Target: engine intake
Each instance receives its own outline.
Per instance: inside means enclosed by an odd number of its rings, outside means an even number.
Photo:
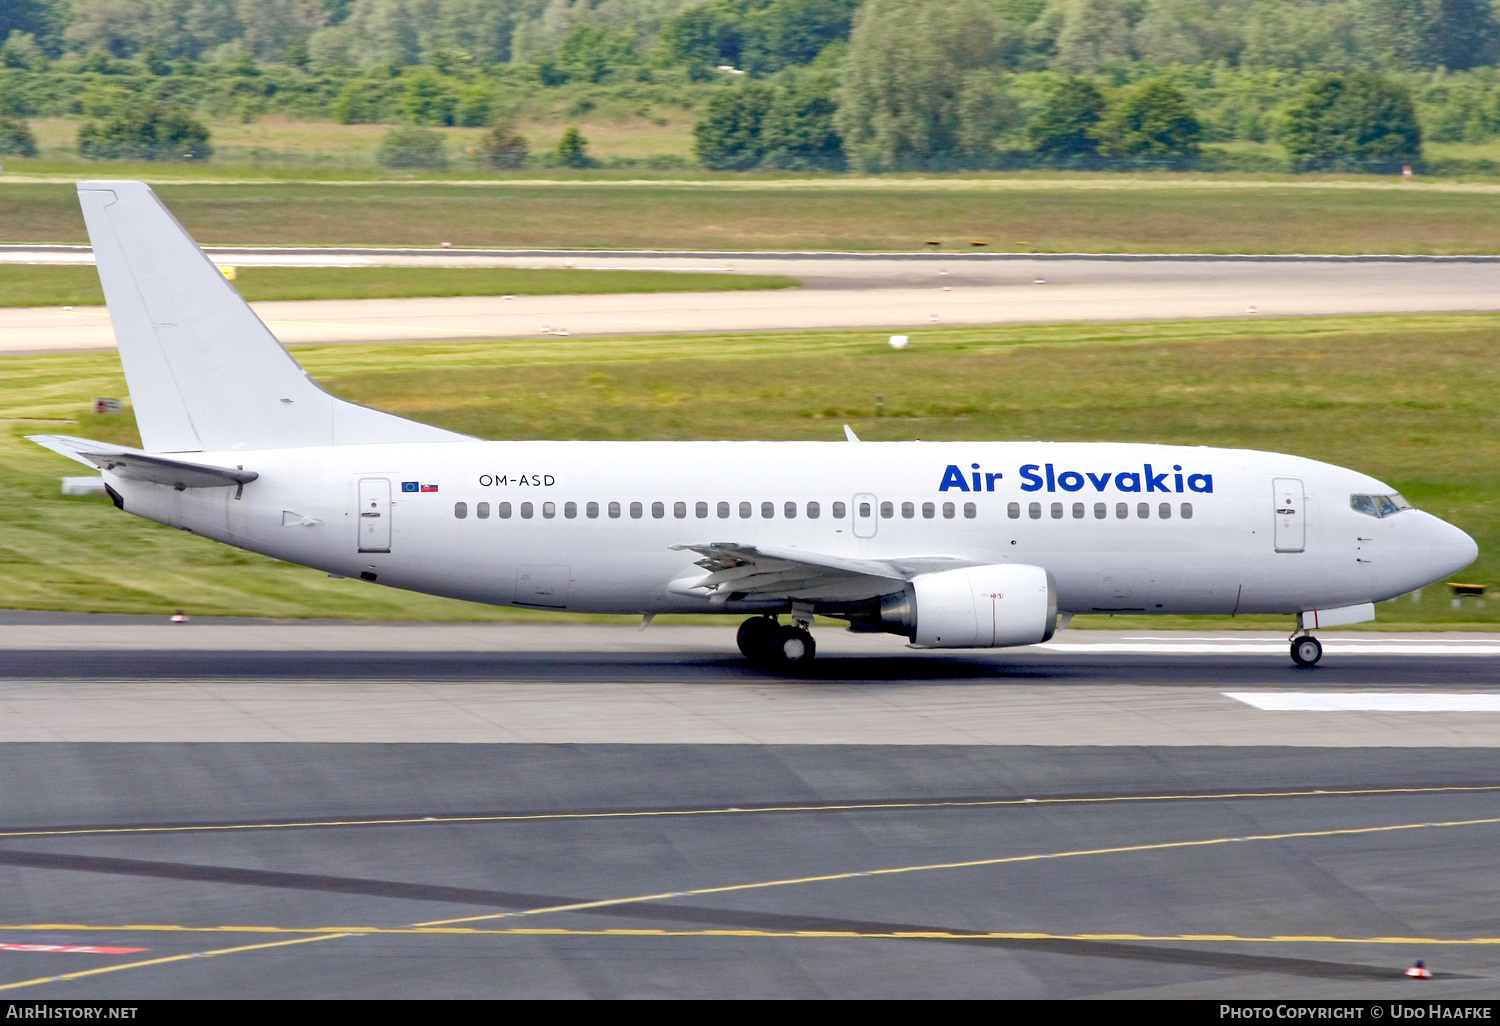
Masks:
[[[913,578],[904,592],[883,597],[880,606],[881,629],[906,635],[916,646],[934,648],[981,648],[1025,645],[1045,642],[1054,635],[1057,616],[1056,586],[1047,570],[1037,566],[1003,564],[973,567],[923,574]]]

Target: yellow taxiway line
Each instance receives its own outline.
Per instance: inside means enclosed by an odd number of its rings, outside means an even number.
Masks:
[[[1321,789],[1120,796],[827,803],[729,806],[679,810],[640,810],[479,815],[351,818],[322,820],[162,826],[94,827],[0,831],[0,839],[118,835],[230,832],[234,831],[316,829],[391,826],[671,818],[817,812],[850,812],[992,808],[1012,806],[1053,806],[1296,798],[1498,792],[1500,785],[1479,785],[1360,789]]]

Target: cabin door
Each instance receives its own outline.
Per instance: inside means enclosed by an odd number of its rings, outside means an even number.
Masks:
[[[1305,548],[1305,497],[1302,480],[1280,478],[1273,481],[1275,551],[1279,553],[1294,553],[1303,552]]]
[[[358,548],[360,552],[389,552],[391,535],[391,487],[388,478],[363,478],[358,481],[358,519],[359,541]]]

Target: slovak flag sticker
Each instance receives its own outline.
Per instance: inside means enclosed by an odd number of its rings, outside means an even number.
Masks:
[[[438,492],[439,488],[437,484],[421,484],[420,489],[421,493],[433,492]]]
[[[419,483],[414,481],[407,482],[403,482],[401,488],[403,493],[415,493],[419,491]]]

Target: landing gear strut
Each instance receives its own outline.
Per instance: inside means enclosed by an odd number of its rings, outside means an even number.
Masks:
[[[1322,658],[1322,646],[1318,639],[1310,634],[1304,634],[1299,636],[1295,634],[1291,640],[1291,657],[1296,664],[1301,667],[1312,667]]]
[[[743,621],[737,635],[737,643],[741,651],[752,663],[774,669],[801,669],[811,664],[815,655],[816,645],[809,631],[800,623],[793,625],[782,625],[774,617],[758,616]]]

